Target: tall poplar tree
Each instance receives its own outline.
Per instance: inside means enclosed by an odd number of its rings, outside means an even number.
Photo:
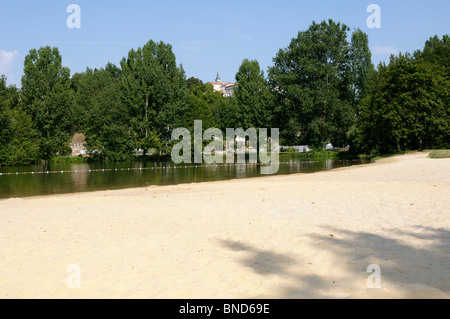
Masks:
[[[257,60],[252,60],[244,59],[236,75],[237,86],[235,90],[235,97],[238,110],[239,126],[246,128],[254,127],[255,128],[267,128],[272,126],[272,116],[274,100],[273,95],[270,90],[266,79],[265,78],[264,73],[261,69]]]
[[[175,55],[170,44],[150,40],[141,48],[130,50],[127,57],[122,59],[121,68],[123,73],[122,84],[123,96],[122,101],[129,110],[131,115],[130,121],[132,130],[134,134],[136,147],[145,151],[158,145],[158,140],[162,140],[165,145],[170,139],[172,130],[182,124],[183,114],[186,110],[189,95],[187,90],[185,74],[182,66],[177,66]]]
[[[31,117],[34,128],[37,132],[40,142],[40,148],[41,158],[48,159],[58,153],[62,155],[70,151],[69,145],[72,132],[72,106],[73,92],[70,88],[70,70],[62,65],[62,58],[57,48],[51,48],[47,46],[39,49],[32,49],[25,58],[24,67],[24,74],[22,78],[22,90],[24,101],[24,109]]]
[[[374,76],[375,70],[371,60],[371,52],[369,48],[367,34],[357,28],[352,34],[351,38],[350,57],[351,86],[354,96],[353,100],[358,110],[358,105],[364,97],[368,94],[369,84],[371,77]]]

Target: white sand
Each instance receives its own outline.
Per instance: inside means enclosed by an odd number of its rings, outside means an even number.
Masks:
[[[325,172],[172,186],[140,188],[0,201],[0,298],[360,298],[450,298],[450,159],[430,160],[425,152],[381,160],[377,163]],[[381,267],[381,288],[367,289],[367,268],[372,263]],[[74,263],[81,269],[81,288],[67,288],[67,278],[71,275],[66,268]]]

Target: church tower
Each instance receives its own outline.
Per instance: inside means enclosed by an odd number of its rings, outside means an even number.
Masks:
[[[234,93],[234,86],[237,84],[228,82],[222,82],[219,75],[219,72],[217,72],[215,82],[208,82],[208,83],[213,85],[214,91],[216,91],[221,92],[224,97],[232,96]]]

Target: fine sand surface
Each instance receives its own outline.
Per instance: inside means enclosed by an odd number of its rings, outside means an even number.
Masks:
[[[0,200],[0,298],[450,298],[450,159],[429,159],[427,153],[414,153],[381,160],[376,163],[324,172],[183,185],[141,188],[7,200]],[[368,288],[368,267],[373,263],[381,268],[381,288]],[[79,266],[81,288],[69,288],[75,275],[69,265]]]

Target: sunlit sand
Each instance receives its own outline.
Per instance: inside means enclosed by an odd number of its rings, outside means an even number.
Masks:
[[[429,159],[426,153],[414,153],[381,160],[376,163],[324,172],[172,186],[139,188],[0,201],[0,297],[5,298],[450,298],[450,159]],[[369,288],[367,267],[373,264],[380,266],[380,288]],[[70,285],[74,275],[69,265],[78,265],[80,289]]]

